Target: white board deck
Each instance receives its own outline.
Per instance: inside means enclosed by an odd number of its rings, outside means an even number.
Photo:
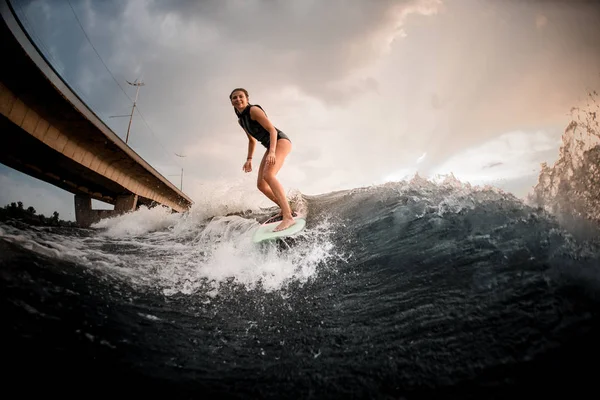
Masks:
[[[253,241],[256,243],[294,235],[303,230],[306,224],[306,220],[303,215],[301,215],[294,217],[295,224],[283,230],[275,232],[274,229],[280,224],[281,220],[279,220],[272,222],[267,221],[259,226],[253,235]]]

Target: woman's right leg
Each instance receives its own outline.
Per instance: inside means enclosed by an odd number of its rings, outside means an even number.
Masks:
[[[279,201],[282,218],[282,222],[273,231],[279,231],[287,228],[291,226],[295,223],[290,205],[289,204],[283,187],[276,177],[276,175],[284,163],[286,156],[291,152],[291,141],[284,139],[279,139],[276,151],[276,160],[274,165],[266,165],[264,168],[263,176],[265,180],[270,187],[274,195]]]
[[[281,205],[280,205],[269,184],[265,181],[264,176],[264,171],[266,163],[266,157],[268,153],[268,149],[264,155],[260,164],[257,181],[257,186],[260,191],[268,198],[276,204],[281,210]]]

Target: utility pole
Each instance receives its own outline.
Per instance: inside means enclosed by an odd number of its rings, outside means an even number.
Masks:
[[[179,174],[175,175],[168,175],[171,176],[177,176],[179,175],[180,177],[180,190],[183,191],[183,168],[181,168],[181,172],[180,176]]]
[[[136,94],[131,113],[127,131],[126,140],[125,139],[126,145],[128,142],[129,134],[132,120],[134,111],[135,109],[139,91],[140,86],[146,85],[142,82],[144,81],[139,81],[136,79],[133,83],[126,81],[129,85],[136,86]]]
[[[131,113],[128,115],[119,115],[109,116],[109,118],[122,117],[130,117],[125,142],[128,143],[129,134],[133,116],[136,105],[137,100],[140,86],[144,86],[145,84],[141,81],[138,82],[137,78],[133,83],[126,80],[126,82],[130,85],[135,86],[137,87],[136,92],[136,94]]]
[[[183,167],[181,168],[180,183],[180,190],[183,191]],[[175,153],[174,154],[178,157],[182,158],[186,157],[186,155]],[[176,175],[172,175],[170,176],[174,176]]]

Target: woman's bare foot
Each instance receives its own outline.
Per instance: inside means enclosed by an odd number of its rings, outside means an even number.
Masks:
[[[284,217],[282,221],[274,230],[275,232],[280,231],[286,229],[295,224],[295,220],[294,219],[290,217],[286,218]]]
[[[278,221],[282,221],[283,220],[283,216],[282,212],[279,212],[278,214],[270,218],[266,221],[265,220],[265,224],[269,223],[273,223]],[[294,211],[292,211],[292,217],[296,217],[297,215],[298,214]]]

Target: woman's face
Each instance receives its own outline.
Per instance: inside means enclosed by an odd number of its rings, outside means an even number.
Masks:
[[[242,91],[235,91],[231,96],[231,102],[234,107],[239,111],[242,111],[248,104],[248,100],[244,92]]]

